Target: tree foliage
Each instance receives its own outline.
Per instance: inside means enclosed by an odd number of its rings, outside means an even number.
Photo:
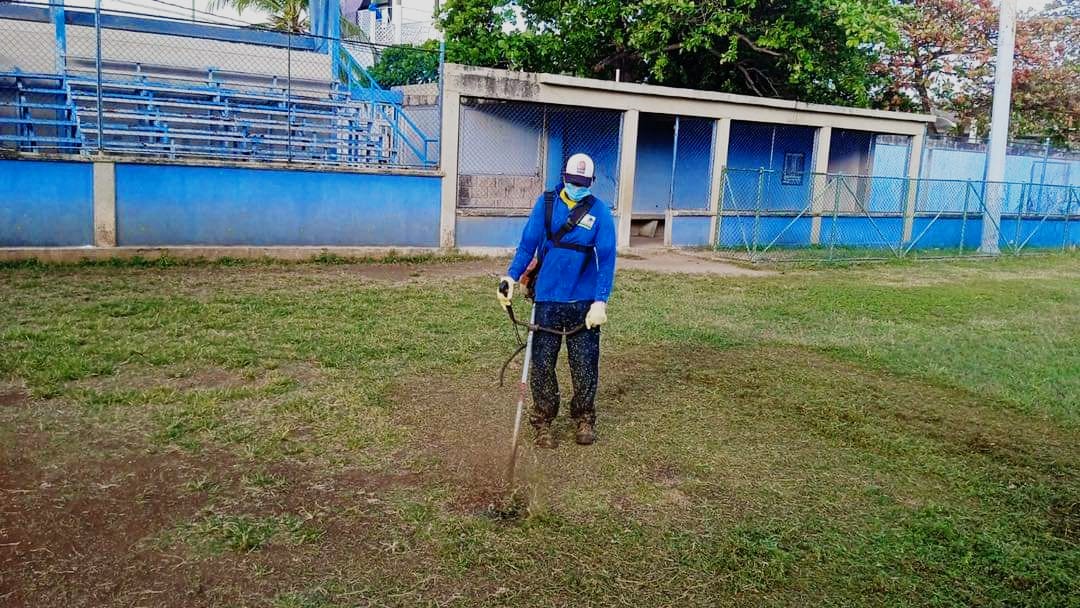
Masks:
[[[906,0],[905,5],[907,16],[901,21],[901,43],[885,53],[875,70],[888,84],[881,92],[879,103],[891,109],[946,110],[956,114],[959,129],[965,129],[973,120],[985,133],[992,103],[994,68],[998,34],[998,11],[993,0]],[[1017,25],[1014,73],[1012,127],[1013,135],[1049,137],[1060,143],[1076,141],[1080,118],[1080,68],[1077,63],[1080,52],[1080,0],[1055,0],[1040,13],[1023,15]]]
[[[617,69],[625,80],[854,105],[868,105],[877,82],[870,68],[882,45],[896,42],[897,5],[891,0],[577,0],[449,0],[443,4],[438,18],[447,40],[448,59],[455,62],[534,71],[554,72],[612,79]]]
[[[439,67],[438,42],[429,41],[421,45],[402,45],[385,48],[379,54],[378,59],[369,71],[373,78],[381,85],[385,87],[432,82],[438,81]]]

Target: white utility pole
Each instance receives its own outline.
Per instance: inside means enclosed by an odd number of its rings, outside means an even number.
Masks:
[[[402,29],[404,18],[402,3],[402,0],[393,0],[391,14],[392,23],[393,27],[394,43],[396,46],[402,44]]]
[[[985,201],[980,252],[995,255],[999,253],[999,228],[1005,188],[999,183],[1004,181],[1006,156],[1009,130],[1016,21],[1016,0],[1000,0],[999,26],[990,137],[986,176]]]

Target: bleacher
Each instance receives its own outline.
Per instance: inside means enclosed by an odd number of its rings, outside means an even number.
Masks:
[[[435,140],[419,129],[402,108],[401,96],[381,89],[373,82],[369,88],[332,81],[328,70],[307,70],[297,75],[289,69],[241,71],[192,66],[193,61],[157,62],[132,60],[137,48],[129,44],[126,56],[104,57],[99,73],[95,53],[75,53],[70,45],[64,60],[64,74],[49,74],[38,72],[21,71],[17,55],[12,65],[0,65],[0,148],[23,152],[90,153],[101,151],[173,158],[192,157],[245,160],[310,162],[355,165],[434,165],[432,149]],[[326,80],[314,77],[326,73]]]
[[[0,150],[6,148],[32,152],[75,153],[85,149],[79,119],[71,91],[65,77],[49,74],[9,72],[0,74]]]

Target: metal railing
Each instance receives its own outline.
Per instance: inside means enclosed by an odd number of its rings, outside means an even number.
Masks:
[[[438,124],[420,124],[411,114],[432,115],[430,107],[409,107],[405,91],[383,88],[371,72],[379,66],[385,48],[362,41],[329,40],[312,35],[113,11],[65,9],[45,3],[20,1],[0,5],[0,149],[42,153],[114,153],[172,158],[195,157],[245,161],[275,161],[342,165],[435,168],[438,163]],[[426,63],[442,61],[438,50],[418,47],[395,48],[399,60],[403,52],[422,54]],[[366,66],[350,49],[365,48]],[[439,105],[437,93],[430,105]]]

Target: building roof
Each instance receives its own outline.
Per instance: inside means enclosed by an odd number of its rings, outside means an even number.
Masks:
[[[443,89],[447,93],[470,97],[510,101],[523,101],[602,109],[733,120],[813,127],[827,127],[911,136],[922,135],[936,119],[931,115],[847,107],[680,88],[592,79],[552,74],[521,72],[455,64],[445,64]]]

